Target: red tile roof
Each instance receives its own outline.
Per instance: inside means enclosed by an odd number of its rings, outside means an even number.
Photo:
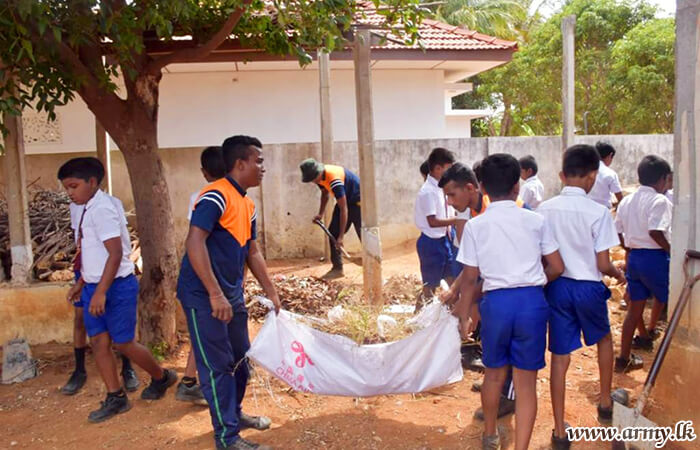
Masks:
[[[509,41],[479,33],[475,31],[430,19],[423,19],[419,27],[420,42],[425,50],[517,50],[517,42]],[[377,28],[374,33],[390,38],[383,44],[375,48],[396,49],[421,48],[418,44],[410,45],[402,44],[403,40],[394,34],[381,30],[381,26],[385,23],[383,16],[377,12],[374,4],[370,1],[358,1],[359,10],[356,16],[356,23],[363,25],[369,25]]]

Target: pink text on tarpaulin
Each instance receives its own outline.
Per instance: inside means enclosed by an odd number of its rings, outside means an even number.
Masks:
[[[276,375],[286,382],[295,389],[299,391],[306,392],[314,392],[314,387],[312,383],[308,383],[307,385],[304,385],[305,379],[303,375],[299,373],[295,373],[294,368],[283,361],[282,361],[280,365],[276,370]]]

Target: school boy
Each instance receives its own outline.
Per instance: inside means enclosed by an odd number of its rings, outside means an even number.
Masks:
[[[537,208],[544,198],[544,187],[537,175],[538,171],[538,166],[534,157],[529,155],[519,159],[520,169],[520,177],[523,181],[520,190],[519,198],[521,199],[528,208],[533,210]]]
[[[180,401],[193,403],[197,405],[206,406],[207,403],[197,382],[197,374],[195,358],[193,348],[190,349],[183,377],[177,387],[175,398]],[[211,183],[219,179],[223,178],[226,174],[222,151],[220,146],[212,146],[204,148],[200,156],[201,172],[207,183]],[[187,216],[188,222],[191,218],[196,201],[199,196],[200,191],[196,191],[190,197],[190,201]]]
[[[425,301],[431,297],[443,278],[450,283],[457,275],[454,257],[453,246],[450,240],[450,230],[457,222],[451,208],[447,205],[443,191],[439,186],[439,181],[443,174],[455,161],[454,153],[443,148],[434,148],[428,157],[429,173],[417,196],[414,209],[414,220],[421,233],[417,241],[417,248],[423,285],[423,292],[417,303],[416,308],[420,309]]]
[[[663,159],[654,155],[648,155],[642,159],[637,169],[640,186],[637,191],[623,199],[619,205],[615,222],[622,244],[628,252],[628,260],[626,269],[627,289],[630,301],[622,331],[620,356],[615,360],[615,370],[621,372],[641,368],[644,364],[640,357],[630,352],[635,328],[642,318],[646,300],[651,296],[655,297],[651,315],[650,329],[640,327],[642,333],[634,339],[637,347],[653,348],[652,338],[648,330],[654,330],[664,307],[668,303],[669,283],[670,234],[672,215],[672,204],[664,194],[671,175],[671,166]]]
[[[241,408],[249,375],[245,355],[250,346],[247,324],[248,315],[243,295],[244,265],[248,267],[279,311],[280,301],[268,274],[265,262],[256,242],[256,212],[254,203],[247,194],[247,190],[260,184],[264,173],[262,145],[258,139],[247,136],[233,136],[224,141],[222,149],[227,175],[204,188],[195,205],[186,242],[186,254],[183,259],[176,292],[186,314],[202,390],[209,406],[217,448],[234,449],[270,448],[247,441],[238,435],[243,428],[267,429],[271,419],[246,415]]]
[[[588,194],[591,199],[608,208],[611,208],[611,193],[615,196],[618,204],[623,198],[620,182],[617,174],[610,166],[616,153],[615,149],[611,144],[604,142],[597,142],[595,146],[600,158],[598,173],[595,184]]]
[[[566,375],[570,362],[570,354],[582,346],[580,338],[582,332],[587,346],[597,345],[600,382],[600,402],[597,409],[599,421],[608,425],[612,420],[612,409],[611,390],[614,354],[607,307],[610,291],[602,282],[602,273],[624,282],[624,275],[610,262],[609,249],[618,245],[619,241],[610,210],[586,197],[595,182],[599,164],[599,157],[594,147],[587,145],[574,145],[565,151],[560,176],[565,186],[559,195],[542,203],[537,210],[548,222],[554,236],[559,245],[559,250],[565,269],[561,276],[547,285],[545,294],[551,310],[549,322],[549,349],[552,354],[550,386],[555,427],[552,434],[551,442],[554,449],[568,449],[571,444],[566,433],[564,419],[566,388]]]
[[[460,283],[460,297],[455,306],[454,313],[459,318],[462,335],[467,335],[473,327],[469,315],[479,278],[483,278],[483,297],[480,307],[483,360],[487,370],[481,392],[485,423],[482,445],[484,449],[497,449],[501,446],[496,424],[500,395],[509,367],[513,366],[513,377],[517,396],[515,449],[523,450],[528,448],[537,409],[536,381],[537,371],[545,366],[546,327],[549,316],[549,307],[544,297],[543,286],[560,275],[564,270],[557,244],[545,220],[541,215],[517,206],[515,202],[519,191],[520,168],[517,160],[508,154],[493,154],[484,159],[481,165],[482,186],[492,201],[486,211],[466,224],[457,260],[464,265]],[[543,255],[548,267],[543,269],[541,260]]]
[[[334,208],[331,222],[328,229],[335,240],[335,246],[329,237],[332,267],[322,278],[329,279],[344,277],[342,256],[340,250],[343,246],[345,234],[353,225],[358,236],[361,240],[362,220],[361,216],[360,179],[356,174],[344,167],[321,163],[312,158],[308,158],[299,165],[302,175],[302,182],[306,183],[313,182],[321,189],[321,197],[319,211],[312,221],[323,219],[330,194],[334,196],[336,203]]]
[[[459,231],[460,221],[465,222],[480,214],[471,211],[478,211],[479,205],[483,200],[477,177],[472,170],[460,163],[456,163],[445,172],[440,181],[439,186],[444,190],[448,204],[457,211],[458,226],[458,233],[460,240],[463,234],[463,227]],[[497,417],[500,418],[513,413],[515,409],[515,394],[512,381],[512,370],[509,370],[502,389],[502,393],[499,403]],[[481,358],[482,353],[480,343],[476,348],[472,345],[462,345],[462,351],[463,365],[470,370],[484,371],[485,367]],[[441,296],[441,300],[452,303],[459,298],[460,274],[449,291]],[[478,303],[481,299],[481,283],[478,283],[474,296],[471,317],[473,322],[478,324]],[[484,421],[483,408],[478,408],[473,415],[478,420]],[[475,382],[472,387],[473,390],[480,391],[482,386],[481,382]],[[479,339],[480,326],[476,325],[474,333],[474,339]]]
[[[61,389],[61,393],[65,395],[74,395],[83,387],[87,379],[85,364],[85,356],[87,348],[86,330],[83,318],[83,304],[80,298],[80,293],[77,288],[72,290],[67,299],[74,307],[73,335],[74,341],[75,368],[68,381]],[[127,392],[134,392],[139,388],[140,382],[127,357],[121,354],[122,368],[121,373],[124,386]],[[78,242],[78,226],[83,206],[71,202],[69,206],[71,225],[76,243]],[[93,158],[84,158],[86,164],[93,166],[98,177],[101,181],[105,175],[100,161]],[[114,197],[110,197],[121,216],[125,215],[121,201]],[[81,276],[79,270],[75,270],[75,282],[77,286]]]
[[[100,408],[90,413],[87,420],[94,423],[104,421],[131,408],[131,404],[119,381],[112,346],[151,375],[151,384],[142,391],[141,398],[151,400],[161,399],[168,388],[178,380],[175,371],[162,368],[147,349],[134,340],[138,292],[138,282],[133,272],[133,264],[129,258],[131,247],[125,215],[115,204],[111,196],[100,190],[99,185],[105,170],[96,158],[80,158],[70,160],[60,167],[58,175],[72,202],[83,207],[78,222],[78,245],[80,278],[69,293],[69,298],[75,298],[79,292],[83,307],[84,321],[98,369],[107,388],[107,396]]]

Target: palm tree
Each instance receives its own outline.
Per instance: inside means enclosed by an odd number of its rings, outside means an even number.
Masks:
[[[517,38],[517,33],[514,27],[515,23],[520,22],[527,12],[519,0],[445,0],[447,1],[438,7],[436,13],[437,19],[451,24],[465,27],[483,33],[503,38],[512,39]]]
[[[454,25],[460,26],[486,34],[506,39],[517,40],[525,43],[528,39],[529,31],[541,21],[542,17],[539,10],[553,0],[447,0],[434,9],[436,19]]]

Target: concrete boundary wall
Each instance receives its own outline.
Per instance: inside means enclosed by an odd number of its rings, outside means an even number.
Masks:
[[[509,137],[412,140],[384,140],[376,143],[378,193],[382,239],[386,248],[416,237],[418,233],[413,224],[413,210],[415,195],[422,183],[419,167],[433,147],[445,147],[455,152],[458,160],[470,165],[489,154],[498,153],[510,153],[517,157],[532,154],[537,160],[540,168],[539,175],[545,186],[547,197],[555,195],[560,186],[558,175],[561,163],[560,137]],[[309,257],[321,256],[323,252],[323,234],[310,223],[318,208],[319,192],[315,186],[301,183],[298,163],[306,157],[320,158],[320,143],[301,143],[296,144],[274,144],[266,146],[264,150],[266,173],[263,185],[250,191],[260,213],[260,233],[268,258]],[[175,218],[174,229],[178,242],[183,242],[187,229],[186,213],[190,194],[202,188],[204,181],[199,170],[199,147],[161,149],[161,155],[166,171]],[[576,136],[576,142],[593,144],[599,140],[610,141],[619,150],[612,167],[618,171],[623,184],[636,184],[636,164],[646,154],[656,154],[672,161],[673,135],[617,135],[613,136]],[[27,156],[28,180],[38,186],[57,189],[60,185],[56,179],[56,172],[61,163],[68,159],[85,153],[63,154],[36,154]],[[120,152],[112,151],[113,193],[122,200],[127,210],[133,209],[133,197],[124,161]],[[336,142],[334,148],[335,162],[357,171],[359,162],[355,142]],[[359,249],[359,243],[351,230],[346,243],[351,251]],[[0,156],[0,170],[4,160]]]

